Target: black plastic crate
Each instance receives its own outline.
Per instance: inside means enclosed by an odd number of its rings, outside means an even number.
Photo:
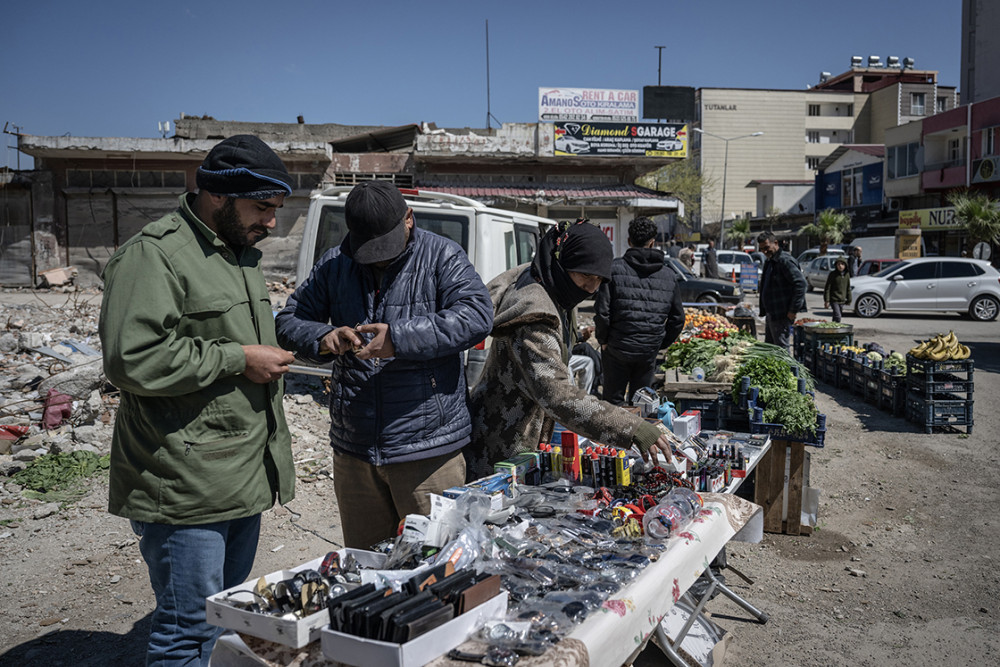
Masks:
[[[850,390],[852,386],[852,361],[850,357],[845,354],[838,355],[837,366],[837,373],[836,386],[840,388]]]
[[[943,372],[937,372],[930,374],[917,372],[907,376],[907,385],[916,392],[926,395],[942,392],[957,393],[971,393],[975,390],[971,372],[967,373],[967,377],[960,377],[951,373]]]
[[[909,376],[915,372],[927,374],[948,373],[972,373],[974,369],[974,363],[972,359],[938,361],[919,359],[910,354],[906,354],[907,374]]]
[[[866,378],[869,366],[861,361],[862,357],[856,357],[850,360],[850,382],[849,387],[852,393],[864,398],[866,394]]]
[[[882,371],[874,366],[868,366],[864,372],[865,386],[865,390],[864,395],[866,402],[876,406],[880,405],[880,383]]]
[[[689,410],[698,410],[701,414],[701,425],[703,430],[719,430],[723,428],[723,404],[729,402],[723,392],[718,392],[715,398],[702,398],[698,399],[680,398],[675,401],[675,410],[680,414]]]
[[[775,424],[763,422],[763,407],[758,405],[754,400],[749,401],[750,411],[749,429],[752,434],[766,433],[776,440],[782,440],[798,442],[802,442],[806,445],[822,448],[825,444],[826,426],[826,416],[818,413],[815,435],[800,435],[787,432],[783,424]]]
[[[879,407],[891,413],[895,416],[903,416],[905,412],[907,385],[906,387],[905,376],[895,375],[884,371],[880,371],[879,392]]]
[[[973,400],[967,400],[954,394],[942,393],[933,394],[928,398],[912,391],[907,391],[906,400],[906,416],[908,420],[924,427],[926,433],[932,433],[935,427],[955,426],[966,426],[966,433],[972,433],[973,422]]]

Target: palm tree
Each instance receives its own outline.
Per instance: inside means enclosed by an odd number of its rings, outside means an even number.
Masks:
[[[734,243],[741,248],[748,237],[749,238],[751,234],[749,218],[742,218],[733,221],[730,227],[726,232],[726,239]]]
[[[984,193],[973,193],[963,190],[948,194],[948,200],[955,208],[955,217],[967,227],[971,245],[981,240],[994,245],[1000,243],[1000,212],[997,208],[998,202]]]
[[[819,212],[815,222],[803,227],[798,233],[810,236],[818,236],[820,240],[820,255],[825,255],[829,244],[834,243],[840,243],[851,224],[850,217],[845,213],[829,208]]]

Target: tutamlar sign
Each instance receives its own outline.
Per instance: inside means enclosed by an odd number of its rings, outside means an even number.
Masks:
[[[539,120],[544,121],[589,121],[634,122],[638,120],[639,94],[637,90],[596,89],[580,88],[539,88]]]

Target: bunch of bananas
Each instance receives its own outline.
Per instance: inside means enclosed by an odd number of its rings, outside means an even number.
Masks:
[[[970,355],[970,349],[959,342],[953,331],[949,331],[948,335],[939,334],[909,350],[909,354],[920,359],[938,361],[967,359]]]

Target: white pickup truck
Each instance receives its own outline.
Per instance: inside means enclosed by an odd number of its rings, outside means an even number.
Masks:
[[[488,207],[476,200],[452,194],[410,189],[400,189],[408,206],[414,210],[415,226],[454,240],[465,250],[483,281],[487,282],[504,271],[529,261],[533,258],[540,236],[556,222],[543,217]],[[296,280],[299,285],[306,279],[315,263],[328,250],[340,244],[348,233],[343,209],[351,186],[334,186],[312,195],[297,265]],[[468,352],[467,375],[470,385],[478,377],[485,359],[485,345],[481,343]],[[295,365],[292,371],[328,376],[329,370],[307,366]]]

